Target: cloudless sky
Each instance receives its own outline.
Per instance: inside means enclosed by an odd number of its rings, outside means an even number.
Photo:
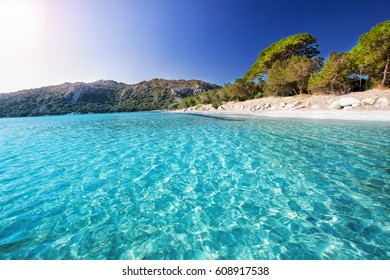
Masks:
[[[75,81],[89,82],[101,79],[110,79],[127,83],[134,83],[155,78],[178,79],[200,79],[221,85],[243,76],[256,60],[259,52],[274,42],[294,34],[307,32],[317,37],[322,57],[326,57],[332,51],[349,51],[357,42],[359,36],[367,32],[376,24],[390,19],[390,0],[352,1],[336,0],[320,1],[298,0],[293,1],[277,0],[96,0],[0,0],[0,7],[3,11],[3,18],[0,9],[0,92],[5,92]],[[10,1],[20,1],[20,5],[11,9]],[[2,6],[1,2],[9,2]]]

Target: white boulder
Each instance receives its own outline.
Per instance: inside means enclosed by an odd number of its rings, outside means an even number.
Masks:
[[[371,105],[371,106],[375,104],[375,99],[371,98],[367,98],[361,101],[362,106],[363,105]]]
[[[329,107],[329,109],[332,109],[339,110],[343,108],[340,104],[339,101],[335,101],[331,103]]]
[[[342,98],[339,100],[339,104],[343,107],[352,106],[355,104],[359,104],[360,106],[360,101],[358,99],[350,97],[346,98]]]
[[[389,102],[387,98],[379,98],[375,103],[375,107],[376,107],[380,108],[389,106]]]

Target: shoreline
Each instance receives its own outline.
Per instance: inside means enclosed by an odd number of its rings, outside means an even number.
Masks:
[[[174,111],[176,113],[230,116],[235,117],[264,118],[303,119],[327,120],[366,121],[390,122],[390,89],[383,90],[377,89],[373,89],[362,92],[354,92],[343,95],[302,95],[286,97],[266,97],[238,102],[229,102],[219,105],[217,109],[210,104]]]

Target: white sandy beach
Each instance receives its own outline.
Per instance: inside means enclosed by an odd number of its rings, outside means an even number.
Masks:
[[[308,119],[341,120],[368,121],[373,121],[390,122],[390,90],[375,90],[377,89],[363,92],[355,92],[345,95],[340,96],[326,95],[310,95],[290,97],[269,97],[238,102],[229,102],[220,106],[216,109],[209,105],[202,105],[197,111],[194,107],[184,110],[179,110],[174,112],[184,113],[214,115],[234,116],[256,118],[260,118],[264,117],[271,118]]]

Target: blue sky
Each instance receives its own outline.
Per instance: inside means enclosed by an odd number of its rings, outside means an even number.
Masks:
[[[4,63],[0,64],[0,92],[5,92],[54,84],[80,81],[89,82],[101,79],[109,79],[129,83],[135,83],[153,78],[182,79],[200,79],[222,85],[242,76],[256,60],[258,53],[272,43],[290,35],[306,32],[310,33],[318,39],[321,56],[325,57],[332,51],[347,51],[357,44],[358,37],[380,22],[390,19],[390,1],[379,0],[363,1],[315,1],[299,0],[293,1],[271,0],[199,0],[195,1],[175,0],[11,0],[22,2],[20,6],[8,13],[20,20],[3,20],[2,25],[9,26],[8,33],[0,34],[2,42],[16,41],[7,49],[0,49],[0,58]],[[26,21],[22,26],[17,22]],[[27,31],[25,26],[32,26]],[[5,5],[3,11],[9,8]],[[24,14],[18,12],[24,9]]]

